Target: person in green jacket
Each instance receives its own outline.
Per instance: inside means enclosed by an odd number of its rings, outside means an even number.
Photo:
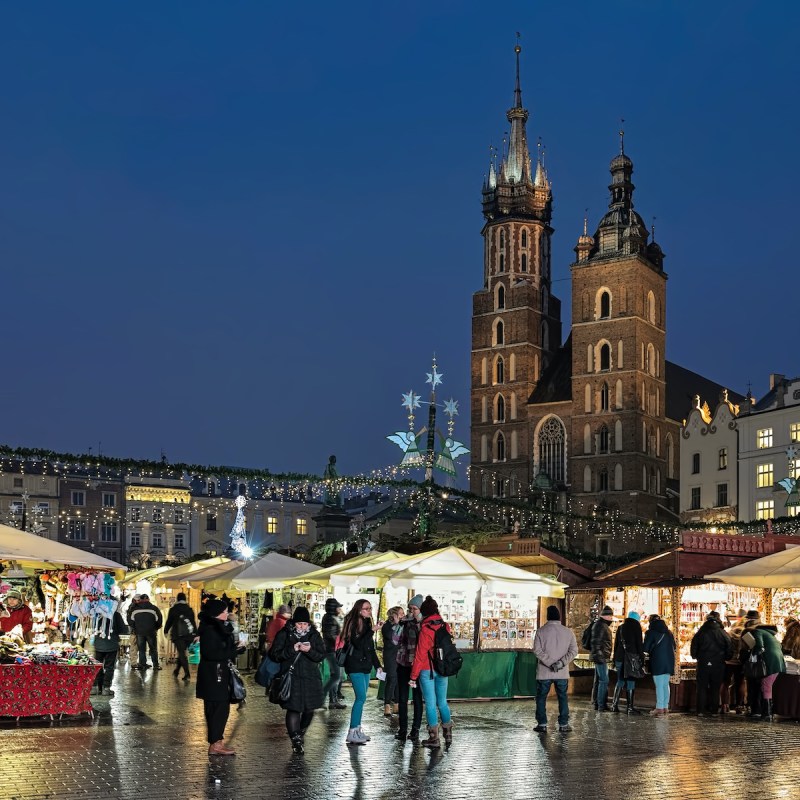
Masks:
[[[767,675],[760,680],[761,692],[761,719],[768,722],[773,720],[773,685],[779,673],[786,673],[786,666],[780,643],[777,637],[777,627],[773,625],[761,624],[751,628],[742,637],[743,644],[749,648],[750,653],[758,654],[762,656],[766,665]]]

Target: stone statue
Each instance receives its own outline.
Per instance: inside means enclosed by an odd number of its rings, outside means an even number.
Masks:
[[[338,491],[336,491],[333,484],[338,480],[338,475],[336,467],[336,455],[330,455],[328,463],[323,473],[323,478],[326,482],[323,497],[323,505],[328,507],[337,508],[343,508],[342,500]]]

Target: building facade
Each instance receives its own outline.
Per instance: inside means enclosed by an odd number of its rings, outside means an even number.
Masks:
[[[3,461],[0,477],[0,522],[7,525],[54,540],[58,540],[59,504],[60,498],[58,477],[49,464],[45,465],[41,462],[26,462],[12,459]]]

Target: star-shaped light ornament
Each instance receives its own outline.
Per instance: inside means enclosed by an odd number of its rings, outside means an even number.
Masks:
[[[427,376],[426,383],[431,384],[432,391],[435,391],[437,385],[441,384],[443,377],[443,373],[439,373],[437,370],[435,362],[434,362],[431,373],[426,373]]]
[[[446,413],[449,417],[448,424],[448,436],[452,437],[454,428],[454,416],[458,414],[458,401],[452,399],[445,401],[444,406],[445,415]]]
[[[409,409],[409,413],[413,414],[414,409],[420,408],[420,396],[414,394],[413,390],[411,390],[407,393],[402,395],[403,401],[401,405]]]
[[[791,445],[786,449],[786,454],[789,461],[792,461],[798,457],[798,453],[800,453],[800,448]]]

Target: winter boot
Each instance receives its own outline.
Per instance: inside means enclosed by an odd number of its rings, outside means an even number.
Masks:
[[[422,742],[422,746],[434,749],[440,749],[439,728],[437,724],[433,726],[428,726],[428,738]]]
[[[394,738],[399,741],[405,741],[408,737],[408,731],[401,729],[399,729]]]
[[[351,745],[365,745],[367,740],[361,736],[359,728],[350,728],[347,735],[346,740],[346,744]]]
[[[452,743],[452,737],[453,723],[452,721],[448,723],[442,723],[442,731],[445,744],[448,748]]]
[[[635,689],[627,691],[627,714],[632,715],[640,715],[642,712],[635,708],[634,704],[635,694]]]
[[[387,703],[388,704],[384,704],[384,717],[391,717],[392,715],[392,705]]]
[[[615,686],[612,702],[610,709],[612,712],[619,713],[619,703],[620,697],[622,690],[622,684],[618,681]]]
[[[408,740],[412,742],[419,742],[420,729],[417,727],[412,727],[410,731],[408,736]]]
[[[399,714],[399,705],[398,703],[394,703],[393,705],[392,703],[392,714],[397,715]]]
[[[761,703],[762,711],[762,721],[769,722],[773,722],[773,701],[770,697],[770,699],[762,699]]]
[[[304,749],[302,733],[295,733],[290,737],[291,739],[293,752],[299,754],[304,754]]]

